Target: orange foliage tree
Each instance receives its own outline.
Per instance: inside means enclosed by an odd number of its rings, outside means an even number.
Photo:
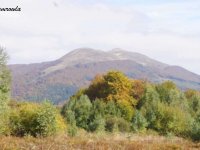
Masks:
[[[133,108],[136,104],[137,101],[133,97],[131,93],[132,93],[132,88],[133,86],[131,80],[127,77],[121,72],[117,71],[111,71],[104,75],[97,75],[94,79],[89,87],[85,92],[91,100],[95,100],[96,98],[101,99],[105,101],[114,101],[119,107],[123,112],[124,116],[127,120],[130,120],[132,117],[134,112],[134,108]]]

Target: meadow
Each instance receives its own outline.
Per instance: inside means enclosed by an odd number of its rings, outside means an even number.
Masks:
[[[35,138],[30,136],[26,136],[22,138],[18,137],[6,136],[8,137],[2,136],[0,138],[0,149],[5,150],[28,150],[26,149],[33,150],[72,150],[76,149],[89,150],[87,149],[94,150],[150,150],[161,150],[159,149],[166,150],[196,150],[200,149],[200,143],[193,142],[182,138],[174,137],[169,137],[154,135],[129,134],[124,134],[120,133],[116,134],[110,134],[106,133],[98,134],[92,134],[81,131],[76,137],[71,137],[66,134],[54,136],[43,138]]]

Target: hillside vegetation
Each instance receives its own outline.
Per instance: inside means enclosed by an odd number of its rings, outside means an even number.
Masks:
[[[48,99],[55,104],[63,104],[65,100],[70,98],[79,88],[87,87],[96,74],[104,74],[111,70],[118,70],[122,72],[129,77],[133,79],[146,79],[154,83],[162,83],[163,81],[170,80],[174,82],[179,88],[184,89],[193,89],[200,90],[200,76],[185,69],[181,67],[168,65],[160,62],[138,53],[130,52],[119,49],[115,49],[107,52],[104,51],[86,48],[82,48],[71,51],[67,54],[61,58],[54,61],[32,64],[25,64],[9,65],[12,75],[12,88],[11,93],[13,98],[17,100],[23,100],[30,101],[39,102],[43,99]]]
[[[69,102],[64,105],[62,109],[62,114],[66,119],[68,123],[68,129],[71,134],[75,133],[77,127],[82,128],[89,132],[100,132],[104,131],[111,132],[135,132],[144,133],[148,130],[152,130],[162,135],[174,135],[195,140],[200,140],[200,93],[194,90],[190,90],[183,92],[177,88],[173,82],[169,81],[164,82],[161,84],[153,84],[146,81],[130,79],[120,72],[116,71],[111,71],[106,74],[96,76],[88,88],[82,89],[72,96]]]
[[[43,103],[19,102],[10,100],[10,75],[6,65],[7,54],[2,50],[0,52],[0,136],[0,148],[13,149],[22,146],[26,148],[32,148],[29,144],[35,145],[39,149],[44,146],[46,150],[58,144],[67,146],[76,149],[83,147],[83,149],[96,149],[95,146],[105,149],[111,147],[114,149],[132,149],[140,147],[146,150],[148,145],[152,149],[169,146],[168,148],[180,148],[184,145],[189,148],[200,148],[198,143],[189,142],[189,141],[200,142],[200,92],[195,90],[181,91],[172,81],[166,81],[162,83],[156,84],[147,81],[130,79],[120,71],[110,71],[104,74],[98,75],[94,78],[88,87],[81,89],[66,102],[61,108],[51,104],[48,100],[44,100]],[[171,141],[165,137],[170,137],[175,140]],[[142,142],[140,135],[145,135]],[[155,139],[150,138],[156,135]],[[160,142],[155,142],[160,138]],[[13,144],[8,144],[11,140]],[[47,144],[42,145],[43,141]],[[117,143],[119,147],[114,146]],[[104,142],[106,138],[108,141]],[[150,144],[145,142],[150,142]]]

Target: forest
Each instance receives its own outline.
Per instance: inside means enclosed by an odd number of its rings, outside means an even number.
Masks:
[[[143,134],[151,133],[160,136],[173,136],[180,137],[187,140],[196,142],[200,142],[200,92],[195,90],[189,89],[185,91],[180,90],[172,81],[164,81],[161,83],[153,83],[143,80],[130,79],[120,71],[112,70],[104,74],[100,74],[95,77],[87,88],[81,89],[68,100],[66,102],[63,106],[59,106],[53,105],[49,100],[44,100],[40,103],[26,102],[21,102],[13,100],[10,96],[11,75],[7,67],[7,60],[8,56],[2,48],[0,51],[0,129],[0,135],[6,137],[21,137],[19,138],[30,136],[34,138],[46,138],[58,135],[65,134],[70,137],[75,137],[82,131],[89,133],[96,134],[118,133]]]

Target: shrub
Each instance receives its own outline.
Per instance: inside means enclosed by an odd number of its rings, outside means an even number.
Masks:
[[[117,131],[122,132],[129,132],[130,130],[130,123],[122,118],[112,117],[108,117],[106,120],[106,126],[105,126],[107,131],[112,132],[119,132]]]
[[[89,125],[89,120],[91,112],[92,104],[89,98],[85,95],[81,95],[80,98],[76,99],[77,98],[71,98],[69,102],[63,106],[62,113],[64,116],[66,120],[70,125],[74,119],[74,123],[75,121],[77,126],[87,130],[89,130],[88,123]]]
[[[190,114],[191,113],[193,117],[197,117],[196,116],[200,111],[200,93],[198,91],[192,90],[187,90],[185,93],[186,96],[188,100],[190,110]]]
[[[18,104],[18,106],[11,111],[10,120],[10,124],[11,134],[17,136],[23,136],[27,134],[34,135],[35,133],[35,126],[36,112],[38,111],[39,107],[39,105],[38,104],[30,103],[20,103],[22,104]]]
[[[161,84],[156,85],[156,89],[159,94],[161,102],[165,103],[167,106],[167,104],[172,106],[176,106],[179,105],[180,109],[185,110],[183,111],[187,111],[189,107],[188,108],[188,103],[186,98],[183,92],[178,89],[175,84],[171,81],[167,81]]]
[[[132,120],[132,130],[136,132],[140,131],[144,131],[148,125],[147,121],[140,111],[137,110],[135,113],[135,114]]]
[[[38,111],[37,111],[35,120],[36,130],[36,135],[43,136],[48,136],[53,135],[62,130],[65,129],[65,125],[64,122],[60,116],[57,110],[53,105],[48,102],[44,102]]]
[[[90,131],[101,132],[105,131],[105,119],[100,115],[96,115],[95,117],[90,124]]]
[[[154,86],[150,84],[146,84],[145,90],[143,95],[141,99],[138,103],[137,106],[138,109],[141,109],[143,107],[149,107],[149,105],[153,104],[151,103],[156,103],[160,101],[160,99],[159,95],[156,90]]]
[[[175,135],[179,135],[184,133],[188,130],[191,123],[191,118],[189,114],[186,113],[188,112],[184,112],[178,107],[176,107],[168,106],[164,104],[159,102],[160,103],[149,105],[149,107],[144,110],[143,108],[143,113],[144,113],[149,125],[148,124],[148,128],[154,129],[159,132],[163,134],[174,133]]]
[[[106,110],[104,110],[106,115],[108,116],[112,116],[121,117],[122,116],[121,111],[114,101],[108,101],[106,104],[105,109]]]
[[[69,125],[67,129],[67,132],[69,136],[73,137],[77,135],[78,130],[76,126],[74,125]]]
[[[27,135],[38,136],[46,136],[53,135],[57,133],[65,130],[66,126],[63,119],[54,106],[47,102],[46,102],[41,105],[32,103],[25,103],[19,104],[17,108],[12,111],[10,118],[10,125],[11,133],[12,135],[21,136]]]
[[[195,119],[192,125],[190,130],[189,135],[190,136],[192,140],[196,141],[200,141],[200,112]]]
[[[126,101],[125,101],[121,100],[123,101],[118,101],[117,104],[116,104],[119,109],[121,113],[121,117],[128,121],[131,121],[132,118],[134,113],[134,108]]]

